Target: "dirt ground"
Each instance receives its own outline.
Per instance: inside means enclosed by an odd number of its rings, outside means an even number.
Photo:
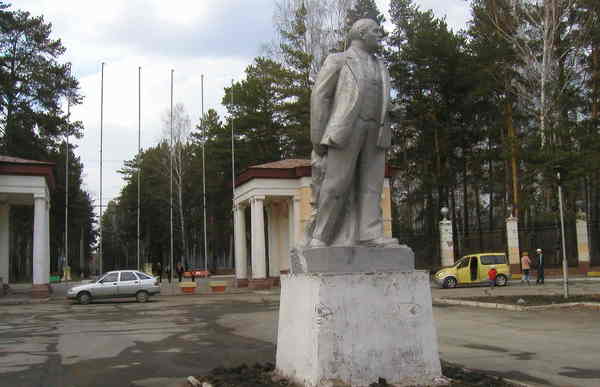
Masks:
[[[261,386],[272,387],[297,387],[297,385],[285,379],[278,377],[273,374],[274,366],[271,362],[264,364],[256,364],[253,366],[242,365],[238,367],[228,369],[219,367],[214,369],[207,375],[196,377],[201,382],[206,382],[215,387],[257,387]],[[504,380],[500,377],[489,376],[479,372],[470,371],[463,368],[446,362],[442,362],[443,374],[452,381],[449,386],[456,387],[514,387],[515,385]],[[385,387],[390,386],[385,379],[380,378],[378,382],[371,383],[370,387]]]

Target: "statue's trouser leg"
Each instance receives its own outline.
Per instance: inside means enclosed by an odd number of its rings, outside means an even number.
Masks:
[[[348,198],[350,191],[355,185],[356,177],[356,165],[360,150],[366,138],[367,133],[361,126],[354,129],[356,133],[344,149],[329,148],[327,156],[325,176],[322,184],[317,208],[318,210],[313,237],[327,243],[331,243],[335,237],[336,229],[338,221],[345,212],[352,211],[356,211],[356,208],[348,208]]]
[[[381,205],[381,197],[385,172],[385,150],[376,146],[379,127],[377,123],[372,120],[367,123],[367,137],[360,151],[357,167],[357,180],[358,230],[358,237],[359,241],[365,241],[383,237],[383,225]]]

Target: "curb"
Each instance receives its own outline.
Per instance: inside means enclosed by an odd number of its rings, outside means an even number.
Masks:
[[[461,369],[463,372],[468,373],[480,373],[482,372],[475,369],[473,369],[467,368],[459,364],[444,360],[440,357],[440,361],[445,364],[454,367]],[[516,380],[503,377],[502,376],[502,380],[513,385],[515,387],[533,387],[532,385],[521,382]]]
[[[500,309],[514,311],[522,311],[539,310],[554,309],[574,307],[584,307],[596,310],[600,310],[600,303],[584,302],[562,303],[556,304],[529,306],[513,305],[507,304],[484,302],[465,300],[442,298],[433,298],[433,304],[444,305],[453,305],[477,307],[492,309]]]
[[[35,304],[40,304],[49,302],[53,299],[50,297],[46,297],[48,298],[41,298],[37,299],[31,298],[13,299],[1,300],[0,298],[0,306],[3,305],[14,305]]]

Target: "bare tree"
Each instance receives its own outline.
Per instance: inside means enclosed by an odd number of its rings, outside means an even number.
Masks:
[[[189,142],[191,130],[191,121],[190,117],[182,103],[176,103],[173,108],[172,144],[170,157],[173,157],[173,165],[174,183],[176,187],[177,202],[181,233],[181,239],[184,264],[187,264],[189,255],[187,244],[185,222],[184,211],[183,194],[185,163],[187,158],[185,153],[189,151]],[[171,140],[171,113],[168,108],[163,115],[162,121],[163,123],[163,138]]]
[[[277,0],[274,16],[274,21],[277,37],[267,49],[270,55],[278,59],[282,58],[281,44],[285,42],[287,34],[292,34],[296,12],[303,3],[307,11],[306,20],[306,38],[304,44],[304,52],[313,56],[310,74],[314,78],[327,55],[339,48],[339,44],[345,39],[346,18],[348,10],[354,5],[355,0]]]
[[[561,71],[561,65],[573,70],[576,65],[577,51],[580,46],[576,44],[562,45],[557,44],[567,36],[573,36],[570,31],[575,25],[566,22],[573,10],[574,0],[488,0],[487,9],[490,19],[502,37],[511,44],[520,62],[516,69],[521,78],[512,81],[513,88],[517,95],[524,100],[523,106],[530,106],[539,120],[539,131],[542,148],[553,139],[547,134],[552,133],[552,127],[556,124],[559,111],[557,104],[561,95],[568,86],[576,73],[575,71]]]

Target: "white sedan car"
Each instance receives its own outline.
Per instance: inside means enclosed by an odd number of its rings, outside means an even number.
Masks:
[[[160,285],[157,279],[145,273],[133,270],[119,270],[106,273],[94,282],[86,284],[75,286],[69,289],[67,293],[67,298],[72,299],[77,299],[80,304],[88,304],[94,299],[111,298],[134,297],[140,302],[146,302],[150,295],[160,294]]]

